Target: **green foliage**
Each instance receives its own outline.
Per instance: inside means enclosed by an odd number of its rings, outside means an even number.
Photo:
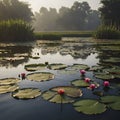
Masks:
[[[120,29],[120,15],[118,11],[119,11],[120,7],[120,0],[101,0],[102,6],[99,10],[100,10],[102,18],[104,24],[109,26],[110,24],[116,26],[116,28]]]
[[[32,12],[30,7],[29,9],[29,4],[28,4],[24,2],[22,2],[18,0],[0,0],[0,20],[7,20],[12,19],[16,20],[17,19],[21,19],[28,22],[32,20],[33,13]]]
[[[33,40],[33,30],[31,26],[32,25],[27,24],[25,21],[19,20],[9,20],[5,21],[0,21],[0,42],[7,42],[5,41],[13,42],[11,41],[17,42],[24,41],[24,42],[26,41]]]
[[[94,34],[94,37],[98,39],[119,39],[120,37],[120,33],[119,29],[118,31],[116,27],[112,26],[100,26]]]

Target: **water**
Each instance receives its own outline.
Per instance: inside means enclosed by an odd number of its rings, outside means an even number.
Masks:
[[[86,64],[90,66],[90,67],[96,65],[100,62],[101,58],[101,51],[98,50],[96,46],[92,42],[88,42],[88,40],[89,38],[84,39],[84,41],[87,41],[87,42],[84,42],[83,41],[83,38],[79,38],[76,42],[66,42],[63,40],[65,42],[53,44],[43,44],[45,43],[40,44],[39,41],[32,43],[20,44],[1,44],[0,47],[0,78],[18,77],[18,74],[25,72],[26,74],[31,73],[24,69],[24,66],[28,64],[39,63],[43,63],[48,62],[49,64],[54,63],[62,63],[67,65],[80,64]],[[107,111],[101,114],[97,115],[87,115],[80,113],[76,112],[73,107],[72,104],[64,104],[62,107],[62,112],[61,109],[61,105],[59,104],[51,103],[48,101],[44,100],[41,96],[34,99],[26,100],[22,100],[14,99],[11,94],[13,93],[7,93],[5,94],[1,94],[0,97],[0,120],[39,120],[39,119],[44,120],[89,120],[93,119],[102,120],[110,120],[119,119],[120,117],[119,115],[120,111],[116,111],[111,109],[107,109]],[[42,82],[36,82],[32,81],[24,80],[19,83],[19,87],[22,88],[38,88],[43,92],[53,87],[58,86],[67,86],[71,85],[71,81],[76,79],[80,79],[80,76],[79,71],[76,71],[75,74],[67,75],[63,74],[62,76],[58,71],[46,69],[45,71],[51,72],[55,75],[55,79],[50,81]],[[97,96],[92,94],[92,91],[82,88],[84,95],[81,97],[86,98],[91,98],[98,99],[98,97]],[[88,72],[87,71],[86,76],[92,78],[94,77],[92,72]],[[110,89],[109,94],[115,94],[116,90],[111,90]],[[94,79],[100,83],[103,81],[95,78]],[[11,57],[16,59],[15,61],[11,61]],[[17,58],[22,58],[18,60],[17,59]],[[34,58],[37,57],[37,59]]]

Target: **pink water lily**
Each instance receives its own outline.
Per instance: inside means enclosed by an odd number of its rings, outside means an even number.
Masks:
[[[110,85],[109,81],[104,81],[103,86],[105,87],[109,87]]]
[[[58,89],[57,93],[58,91],[58,94],[62,95],[66,92],[65,91],[64,89]]]
[[[84,82],[85,81],[87,83],[88,83],[92,80],[89,78],[85,78]]]
[[[83,75],[87,72],[85,70],[80,70],[81,75]]]
[[[93,91],[96,87],[96,85],[95,84],[90,84],[89,88],[90,87]]]

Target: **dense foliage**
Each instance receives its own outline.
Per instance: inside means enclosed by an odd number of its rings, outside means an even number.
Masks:
[[[32,20],[33,13],[32,12],[30,8],[29,9],[29,4],[28,4],[24,2],[22,2],[18,0],[0,0],[0,20],[4,20],[15,19],[21,19],[28,22]]]
[[[102,6],[99,10],[100,10],[102,19],[103,20],[103,24],[110,26],[109,25],[115,26],[117,29],[120,29],[120,16],[119,12],[120,8],[120,0],[101,0]]]
[[[94,34],[94,37],[98,39],[119,39],[120,37],[120,32],[116,27],[112,26],[108,26],[102,25],[104,26],[100,26]]]
[[[65,7],[61,7],[57,13],[57,10],[55,8],[51,8],[48,10],[47,8],[43,7],[39,10],[41,11],[35,13],[35,20],[33,21],[33,25],[36,31],[60,31],[58,30],[65,31],[88,30],[92,30],[96,29],[99,24],[100,24],[99,13],[98,11],[94,10],[92,10],[87,2],[77,2],[79,1],[75,2],[74,3],[71,7],[72,8]]]
[[[27,24],[25,21],[19,20],[9,20],[7,21],[1,21],[0,24],[0,42],[10,41],[8,42],[14,41],[19,42],[17,41],[21,42],[19,41],[24,41],[24,42],[28,40],[32,40],[33,38],[33,30],[31,26],[32,25]]]

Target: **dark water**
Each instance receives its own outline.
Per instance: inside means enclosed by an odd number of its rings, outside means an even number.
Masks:
[[[80,37],[78,41],[74,38],[75,40],[71,42],[54,43],[48,43],[46,44],[37,42],[33,43],[20,44],[5,44],[1,43],[0,46],[0,78],[18,77],[18,73],[19,74],[23,72],[28,73],[24,68],[25,64],[40,63],[45,63],[46,61],[50,63],[63,63],[69,65],[76,64],[74,63],[82,64],[86,64],[90,66],[90,67],[100,62],[101,58],[105,57],[101,55],[106,52],[101,51],[98,49],[98,45],[95,45],[91,42],[86,41],[90,38],[86,39],[84,43]],[[42,97],[38,97],[34,99],[28,100],[19,100],[15,99],[10,95],[13,93],[8,93],[4,94],[0,94],[0,120],[95,120],[93,119],[100,120],[119,120],[120,118],[120,111],[116,111],[111,109],[107,109],[107,111],[101,114],[97,115],[87,115],[80,113],[76,112],[73,107],[72,104],[65,104],[62,106],[62,110],[61,111],[61,106],[60,104],[50,103],[49,101],[45,101]],[[51,81],[41,82],[36,82],[32,81],[24,80],[19,83],[19,87],[22,88],[27,88],[31,87],[38,88],[43,92],[53,87],[58,86],[64,86],[71,85],[71,81],[76,79],[80,79],[80,75],[78,70],[76,73],[69,75],[62,74],[64,75],[62,75],[57,71],[47,69],[43,71],[48,71],[55,74],[55,79]],[[99,97],[95,95],[92,94],[92,91],[82,88],[84,94],[83,94],[82,98],[91,98],[98,99]],[[86,75],[88,77],[93,78],[100,83],[102,83],[102,80],[94,78],[93,73],[91,72],[87,72]],[[116,95],[120,95],[115,91],[117,90],[110,90],[105,94]],[[15,60],[11,62],[11,58],[15,58]],[[34,57],[38,57],[35,60]],[[116,51],[116,53],[119,52],[120,51]],[[72,42],[75,41],[76,40],[76,42]],[[103,88],[98,88],[101,89]]]

